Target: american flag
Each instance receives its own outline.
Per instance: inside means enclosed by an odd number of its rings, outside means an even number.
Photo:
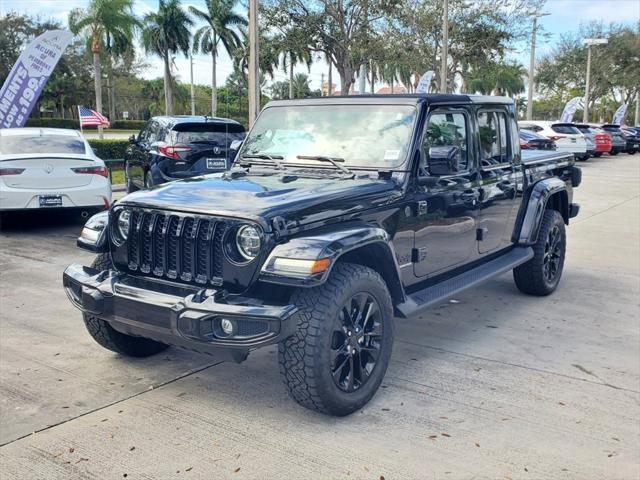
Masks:
[[[109,120],[101,114],[85,106],[78,106],[79,111],[80,121],[82,127],[89,126],[94,126],[103,125],[108,127],[110,124]]]

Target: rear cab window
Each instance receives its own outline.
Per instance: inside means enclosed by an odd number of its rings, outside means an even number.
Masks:
[[[84,141],[81,138],[64,135],[56,135],[20,134],[18,135],[9,135],[0,137],[0,154],[65,154],[82,155],[87,154]]]
[[[232,124],[221,124],[217,123],[201,124],[186,123],[174,125],[170,135],[170,141],[175,144],[185,144],[198,143],[215,144],[221,146],[227,146],[235,140],[243,140],[245,135],[245,130],[242,125]]]

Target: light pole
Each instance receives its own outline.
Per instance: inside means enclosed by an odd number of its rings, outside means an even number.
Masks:
[[[193,69],[193,56],[191,53],[189,57],[190,61],[190,92],[191,108],[191,112],[192,116],[195,116],[195,95],[194,90]]]
[[[529,77],[527,97],[527,105],[526,120],[533,120],[533,94],[535,87],[535,52],[537,35],[538,25],[538,18],[548,15],[550,13],[533,13],[531,45],[530,56]]]
[[[583,41],[587,46],[588,53],[587,58],[587,66],[585,88],[584,102],[583,113],[583,123],[587,123],[588,121],[589,92],[590,84],[591,54],[591,45],[607,44],[609,40],[602,38],[598,38],[596,39],[586,39]]]
[[[442,26],[443,30],[442,47],[441,63],[440,82],[440,93],[446,93],[447,89],[447,71],[448,49],[448,0],[443,0],[443,22]]]
[[[251,127],[259,112],[260,108],[259,62],[258,61],[259,50],[258,39],[258,0],[249,0],[249,73],[248,77],[249,99],[249,127]]]

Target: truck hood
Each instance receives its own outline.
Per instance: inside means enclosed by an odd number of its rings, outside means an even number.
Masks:
[[[289,228],[298,226],[389,204],[401,196],[401,189],[394,180],[380,180],[368,178],[344,179],[335,177],[321,178],[296,177],[294,172],[266,175],[249,175],[236,178],[219,174],[196,177],[168,183],[152,189],[129,194],[117,203],[134,205],[146,208],[155,208],[202,214],[249,219],[260,222],[269,230],[273,217],[282,217]]]

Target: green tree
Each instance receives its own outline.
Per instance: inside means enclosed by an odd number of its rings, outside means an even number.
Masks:
[[[205,25],[198,29],[194,37],[193,48],[195,52],[199,50],[212,55],[212,87],[211,106],[212,116],[216,117],[217,109],[217,91],[216,68],[218,50],[220,43],[231,58],[237,50],[241,41],[239,36],[234,28],[243,25],[247,25],[247,20],[233,11],[238,0],[206,0],[206,13],[190,5],[189,10],[198,20],[205,21]]]
[[[294,27],[288,28],[274,39],[275,48],[279,55],[276,61],[286,73],[288,70],[289,78],[289,99],[297,98],[294,95],[294,68],[297,63],[304,63],[310,71],[312,60],[311,48],[308,41],[308,38],[302,29]]]
[[[501,61],[487,65],[480,70],[471,70],[468,75],[467,91],[472,92],[477,92],[487,95],[501,95],[514,96],[524,91],[524,78],[527,72],[522,65],[515,62],[505,62]]]
[[[164,68],[165,113],[172,116],[174,109],[174,103],[173,98],[174,94],[173,81],[170,68],[172,60],[171,56],[181,52],[188,57],[191,36],[189,28],[193,25],[193,21],[182,8],[179,0],[159,0],[159,11],[146,14],[143,20],[142,41],[146,51],[157,55],[163,59]]]
[[[262,4],[262,15],[269,26],[286,31],[292,24],[300,28],[313,50],[322,52],[333,62],[340,76],[342,94],[348,94],[354,82],[359,67],[368,60],[369,46],[370,40],[378,34],[386,20],[393,18],[400,0],[348,0],[344,1],[322,0],[311,2],[304,0],[264,0]]]
[[[83,34],[86,38],[92,54],[94,71],[96,110],[102,114],[102,74],[101,55],[107,45],[113,46],[114,42],[120,43],[131,43],[134,28],[138,25],[132,11],[132,0],[92,0],[86,9],[76,8],[69,13],[68,21],[70,30],[76,35]],[[102,137],[102,129],[100,125],[99,130]]]

